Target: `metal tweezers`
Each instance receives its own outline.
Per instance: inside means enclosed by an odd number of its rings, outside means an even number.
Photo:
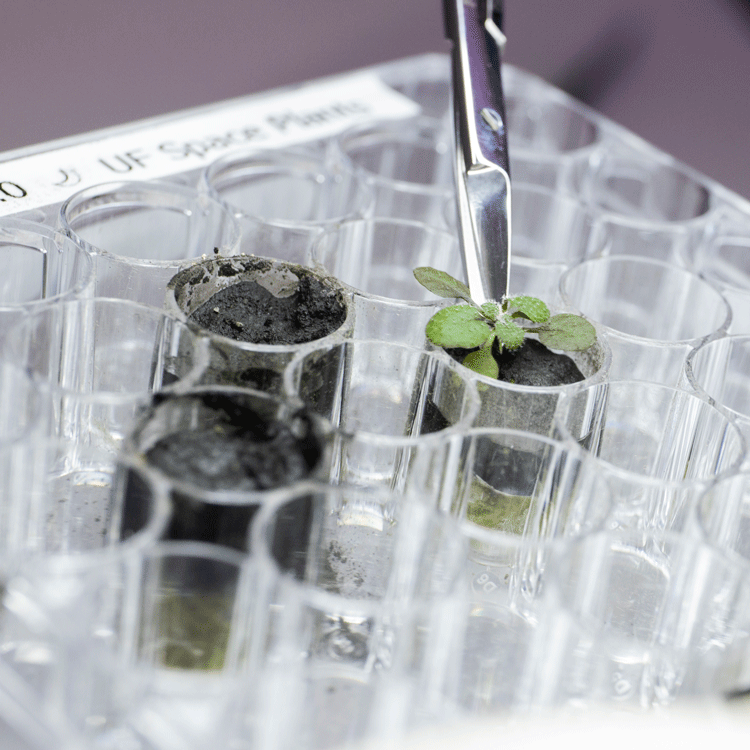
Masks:
[[[489,300],[501,301],[508,291],[510,263],[510,184],[505,111],[501,77],[501,56],[506,38],[502,31],[502,0],[444,0],[446,36],[453,42],[453,102],[456,142],[456,180],[461,244],[468,284],[473,298],[479,303]]]

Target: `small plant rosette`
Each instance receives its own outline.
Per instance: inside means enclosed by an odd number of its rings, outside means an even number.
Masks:
[[[575,383],[547,386],[533,386],[507,382],[471,371],[471,377],[476,384],[481,404],[473,427],[500,427],[527,431],[544,435],[554,435],[554,414],[559,398],[565,393],[584,386],[608,381],[612,352],[597,326],[597,341],[588,349],[581,352],[566,352],[584,375],[584,379]],[[451,356],[445,351],[446,358]]]
[[[580,315],[566,310],[551,310],[539,299],[522,295],[498,303],[493,301],[478,305],[472,300],[467,285],[436,269],[415,269],[415,276],[419,282],[441,297],[453,297],[464,302],[441,309],[435,314],[426,328],[427,346],[443,351],[446,357],[454,358],[445,350],[449,348],[473,349],[461,364],[469,371],[478,388],[481,406],[473,427],[499,427],[522,430],[547,435],[554,432],[554,412],[560,395],[573,388],[605,381],[609,376],[612,354],[601,328]],[[496,375],[497,367],[491,352],[492,339],[502,337],[503,346],[511,349],[520,347],[525,338],[536,339],[553,351],[562,351],[571,358],[583,375],[583,379],[575,383],[547,386],[531,386],[499,380]],[[544,331],[535,330],[544,325]]]

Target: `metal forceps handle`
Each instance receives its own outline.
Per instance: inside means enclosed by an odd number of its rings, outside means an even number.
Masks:
[[[453,101],[456,142],[456,181],[460,226],[460,236],[468,283],[473,298],[480,303],[491,299],[499,301],[507,294],[510,265],[510,186],[506,124],[501,77],[501,53],[506,39],[502,31],[502,8],[500,0],[444,0],[446,35],[453,43]]]

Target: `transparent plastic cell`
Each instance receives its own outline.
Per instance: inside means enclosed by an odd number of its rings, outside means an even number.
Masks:
[[[0,315],[5,329],[30,311],[93,293],[95,282],[95,270],[94,261],[90,254],[50,227],[40,223],[8,218],[0,225],[0,260],[3,270],[0,286]]]
[[[320,232],[332,226],[368,214],[373,202],[373,192],[348,164],[329,159],[323,146],[258,153],[256,150],[234,152],[213,162],[202,175],[201,186],[211,196],[228,204],[241,224],[241,252],[299,263],[308,262],[311,243]]]
[[[748,225],[744,227],[739,225],[728,226],[723,232],[719,229],[718,236],[709,239],[694,252],[693,263],[694,269],[718,286],[732,308],[732,323],[730,329],[730,333],[743,334],[750,334],[750,215],[748,215]]]
[[[728,302],[717,287],[699,275],[679,266],[641,256],[613,255],[586,259],[566,270],[560,278],[560,294],[566,306],[580,312],[603,328],[612,350],[611,377],[617,379],[628,378],[676,385],[679,381],[683,363],[693,348],[705,339],[726,333],[731,323],[732,312]]]
[[[95,257],[96,279],[96,294],[105,297],[119,297],[159,307],[162,302],[167,282],[186,260],[218,251],[228,255],[237,252],[239,233],[236,221],[227,207],[192,188],[158,183],[119,182],[97,185],[74,194],[60,209],[59,223],[62,231]]]
[[[449,121],[424,117],[411,120],[358,125],[346,131],[334,140],[333,151],[336,156],[348,161],[374,193],[372,213],[375,217],[402,218],[421,221],[436,228],[450,228],[455,226],[453,168],[454,159]]]

